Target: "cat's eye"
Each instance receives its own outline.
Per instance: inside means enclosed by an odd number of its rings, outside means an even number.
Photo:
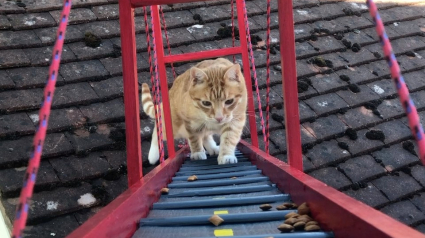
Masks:
[[[211,102],[207,101],[202,101],[203,106],[209,107],[210,105],[211,107]]]
[[[231,105],[234,101],[234,99],[229,99],[225,101],[226,106],[227,105]]]

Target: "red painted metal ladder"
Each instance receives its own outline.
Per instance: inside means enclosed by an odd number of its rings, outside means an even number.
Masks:
[[[287,131],[289,160],[290,165],[278,160],[258,149],[258,139],[255,132],[252,146],[242,140],[237,149],[255,165],[282,191],[288,192],[296,203],[308,202],[315,218],[324,226],[325,230],[333,230],[338,237],[424,237],[420,233],[357,201],[341,193],[321,182],[303,173],[302,169],[297,94],[292,9],[292,0],[279,0],[279,22],[281,41],[283,79]],[[147,215],[152,204],[158,200],[159,190],[170,182],[172,176],[179,170],[189,151],[187,146],[178,152],[170,151],[170,158],[143,178],[141,171],[141,161],[139,109],[134,23],[134,8],[152,4],[167,4],[168,0],[121,0],[120,5],[122,36],[125,98],[127,134],[129,178],[129,189],[76,230],[68,237],[129,237],[134,233],[138,219]],[[70,0],[64,0],[64,7],[51,67],[40,116],[40,126],[34,141],[34,153],[26,174],[26,178],[17,213],[17,221],[15,221],[15,237],[20,237],[28,210],[28,205],[36,176],[47,126],[57,73],[70,7]],[[411,128],[421,148],[421,160],[425,150],[424,133],[413,104],[409,98],[407,87],[404,83],[376,7],[372,0],[367,0],[383,44],[385,53],[405,109],[408,115]],[[161,81],[166,86],[165,64],[169,63],[195,60],[237,54],[247,55],[247,45],[245,32],[241,31],[241,46],[198,53],[164,56],[162,37],[159,21],[158,6],[152,8],[156,32],[158,59],[160,63]],[[170,118],[168,100],[168,87],[162,87],[165,104],[166,118]],[[245,77],[250,77],[247,56],[243,60]],[[238,15],[241,15],[243,0],[237,0]],[[256,130],[254,117],[250,117],[251,130]],[[171,122],[168,121],[168,135],[172,137]],[[239,26],[245,26],[246,14],[244,23],[239,16]],[[250,108],[253,109],[252,92],[250,92]],[[194,0],[180,0],[180,2],[190,2]],[[251,91],[250,81],[247,90]],[[171,148],[175,147],[170,141]]]
[[[253,133],[253,146],[242,141],[237,148],[281,190],[291,194],[294,203],[307,202],[314,213],[313,216],[323,225],[325,230],[332,230],[336,237],[407,237],[424,237],[420,233],[362,203],[347,196],[302,172],[302,164],[296,76],[296,70],[295,45],[292,9],[292,0],[278,0],[279,27],[280,39],[281,65],[282,66],[285,113],[286,137],[291,139],[287,141],[289,165],[267,154],[259,149],[257,135]],[[152,205],[157,202],[160,195],[160,189],[167,186],[186,158],[189,151],[186,147],[175,153],[172,139],[168,141],[169,154],[170,158],[146,175],[142,177],[139,101],[135,39],[134,8],[152,5],[192,2],[196,0],[120,0],[120,16],[123,58],[124,89],[129,189],[122,194],[71,234],[68,238],[95,237],[131,237],[136,230],[139,219],[147,216]],[[244,73],[247,80],[248,91],[251,91],[247,45],[245,31],[240,32],[240,47],[185,54],[166,56],[164,54],[158,6],[153,6],[154,27],[161,84],[168,85],[165,72],[165,64],[184,61],[199,60],[210,57],[217,57],[235,54],[242,54]],[[160,87],[164,103],[165,118],[170,118],[167,87]],[[172,138],[171,121],[166,126],[167,138]],[[255,118],[250,117],[250,130],[256,132]],[[242,0],[237,0],[238,15],[242,16]],[[249,100],[249,110],[253,109],[253,98],[251,92]],[[244,29],[244,23],[242,18],[238,17],[240,29]]]
[[[142,178],[141,140],[140,136],[139,101],[137,74],[137,66],[134,17],[134,8],[146,6],[153,4],[152,9],[155,37],[154,35],[157,56],[159,76],[161,85],[167,85],[166,64],[179,62],[200,60],[238,54],[242,55],[243,70],[248,90],[248,110],[254,112],[254,101],[251,82],[251,73],[248,52],[247,36],[245,29],[246,25],[243,17],[238,18],[240,46],[214,50],[174,55],[165,55],[164,51],[158,4],[165,4],[171,2],[164,0],[157,1],[147,0],[120,1],[120,16],[122,47],[125,109],[126,127],[127,154],[129,181],[130,186]],[[289,164],[302,171],[302,162],[297,89],[296,77],[295,52],[292,6],[292,2],[287,0],[279,0],[279,7],[279,28],[280,34],[286,36],[281,38],[281,61],[284,80],[283,85],[285,108],[285,125],[287,125],[286,136],[293,139],[287,141]],[[164,118],[171,118],[168,91],[168,87],[161,87],[161,93],[163,101]],[[258,139],[256,126],[255,115],[250,112],[249,121],[252,141],[252,145],[258,148]],[[168,154],[171,159],[175,156],[174,140],[167,140]],[[165,120],[165,125],[167,138],[173,138],[172,125],[170,120]],[[243,7],[243,0],[236,0],[238,16],[244,16]],[[182,0],[178,2],[193,2],[193,0]]]

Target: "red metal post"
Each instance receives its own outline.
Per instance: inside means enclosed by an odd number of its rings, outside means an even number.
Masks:
[[[124,93],[125,121],[126,129],[126,141],[127,159],[128,181],[129,187],[138,182],[143,177],[142,170],[140,123],[139,98],[137,72],[137,65],[134,18],[134,10],[131,5],[129,0],[122,0],[119,5],[120,19],[121,36],[122,58]]]
[[[231,47],[229,48],[228,48],[213,50],[197,52],[180,54],[169,55],[164,57],[165,64],[166,63],[182,62],[187,61],[198,60],[202,59],[220,57],[226,56],[228,55],[241,54],[242,50],[241,47]]]
[[[181,3],[198,2],[201,0],[130,0],[133,7],[139,7],[155,5],[176,4],[179,3]],[[209,1],[207,0],[202,0],[205,1]]]
[[[255,114],[254,99],[252,89],[251,73],[248,52],[248,47],[246,31],[245,27],[243,5],[242,0],[236,0],[238,20],[239,30],[239,34],[241,49],[243,68],[244,75],[246,83],[248,100],[248,116],[250,128],[251,138],[252,145],[258,148],[258,139],[256,123]]]
[[[163,118],[164,118],[165,127],[167,139],[168,155],[169,158],[173,158],[175,155],[174,139],[173,134],[170,105],[168,90],[168,86],[164,56],[165,56],[164,51],[163,39],[160,20],[158,5],[153,5],[151,14],[152,14],[154,23],[154,27],[155,37],[154,35],[157,57],[157,61],[160,80],[162,101],[162,105],[164,114]]]
[[[285,120],[287,144],[287,152],[289,165],[299,170],[303,171],[302,152],[301,143],[300,124],[298,102],[297,75],[296,68],[295,40],[294,33],[294,28],[292,0],[278,0],[279,29],[280,39],[281,65],[282,69],[283,85],[282,83],[284,100]]]

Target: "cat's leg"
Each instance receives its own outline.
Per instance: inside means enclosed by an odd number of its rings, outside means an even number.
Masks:
[[[242,134],[243,127],[243,123],[240,129],[238,126],[232,125],[228,125],[224,126],[221,130],[220,143],[220,149],[218,159],[218,164],[229,164],[236,163],[238,162],[236,156],[234,155],[236,147],[239,141]]]
[[[192,160],[203,160],[207,159],[207,157],[204,149],[202,143],[202,136],[199,134],[195,133],[193,134],[189,134],[189,138],[188,139],[191,152],[191,156],[190,156]]]
[[[213,135],[205,135],[203,139],[203,145],[205,148],[209,155],[218,155],[219,153],[219,148],[213,138]]]
[[[151,144],[148,157],[149,163],[152,165],[156,164],[159,159],[159,149],[157,135],[157,133],[156,124],[153,130]]]

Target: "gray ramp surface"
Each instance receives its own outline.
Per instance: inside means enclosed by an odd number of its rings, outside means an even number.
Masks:
[[[196,238],[206,237],[259,238],[269,237],[280,238],[330,238],[334,237],[332,232],[311,232],[299,231],[288,233],[281,233],[277,228],[284,220],[284,215],[295,210],[276,211],[276,207],[285,202],[291,201],[290,195],[282,192],[270,181],[268,177],[263,175],[260,170],[238,151],[234,154],[238,157],[239,164],[217,165],[217,156],[210,156],[205,160],[190,161],[189,157],[168,185],[169,193],[161,196],[158,202],[154,203],[148,217],[140,220],[139,227],[132,238],[183,238],[187,237]],[[219,215],[224,221],[218,226],[214,226],[208,219],[215,214]],[[266,203],[274,207],[268,211],[262,211],[259,206]],[[186,178],[195,174],[199,180],[189,182]]]

